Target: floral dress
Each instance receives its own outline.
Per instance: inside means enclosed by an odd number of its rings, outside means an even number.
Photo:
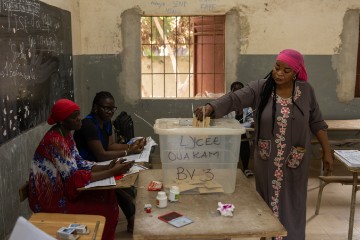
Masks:
[[[53,127],[44,136],[36,150],[30,166],[29,185],[29,205],[33,212],[46,212],[65,213],[88,214],[101,215],[106,217],[106,223],[102,239],[114,239],[115,235],[115,229],[117,224],[119,211],[114,190],[78,191],[77,188],[83,187],[89,183],[91,178],[91,169],[94,165],[94,163],[82,159],[77,150],[72,135],[64,137]]]
[[[291,98],[286,99],[276,96],[276,108],[274,124],[274,130],[273,127],[272,108],[273,102],[271,97],[264,109],[261,118],[260,125],[258,125],[258,113],[254,110],[255,130],[257,143],[254,153],[254,166],[257,191],[287,230],[287,237],[279,237],[276,239],[301,240],[305,240],[306,212],[307,184],[308,180],[308,167],[311,154],[311,135],[317,133],[320,129],[326,130],[327,126],[322,117],[313,89],[307,82],[297,81],[295,85],[295,92],[293,98],[296,105],[292,102]],[[260,94],[265,80],[259,80],[250,83],[242,89],[237,91],[233,94],[228,94],[210,103],[213,107],[216,118],[234,110],[249,107],[256,109],[260,102]]]

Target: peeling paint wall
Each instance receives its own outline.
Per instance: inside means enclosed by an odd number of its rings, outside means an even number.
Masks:
[[[355,0],[338,1],[315,0],[294,1],[284,0],[243,0],[239,1],[233,0],[213,0],[173,1],[159,0],[155,1],[127,0],[118,1],[114,0],[101,1],[91,0],[79,0],[81,11],[81,26],[82,54],[113,54],[122,52],[123,48],[121,37],[122,33],[119,27],[121,23],[121,15],[125,10],[136,8],[144,15],[208,15],[225,14],[232,9],[236,9],[241,17],[239,26],[242,33],[241,39],[246,39],[246,43],[241,50],[241,54],[276,54],[284,48],[296,48],[304,54],[322,55],[326,54],[333,55],[335,49],[341,45],[340,35],[343,28],[343,18],[348,9],[360,10],[359,1]]]
[[[167,1],[163,0],[151,1],[112,1],[80,0],[81,16],[81,40],[82,44],[81,61],[86,64],[93,58],[97,56],[113,59],[112,63],[106,61],[100,62],[96,65],[91,65],[91,69],[85,67],[81,69],[82,77],[76,81],[77,98],[86,113],[90,110],[92,98],[98,90],[107,90],[112,92],[119,107],[132,113],[143,114],[152,124],[157,119],[165,116],[180,117],[188,116],[189,109],[188,105],[194,102],[202,103],[207,100],[181,100],[176,103],[178,109],[166,107],[177,100],[140,100],[141,69],[140,64],[140,16],[145,15],[203,15],[226,14],[226,41],[231,44],[226,44],[226,84],[227,88],[235,80],[246,82],[265,76],[271,69],[278,52],[285,48],[295,48],[304,54],[311,82],[315,88],[325,117],[330,118],[356,117],[359,100],[349,98],[354,79],[351,79],[354,71],[354,58],[349,58],[351,52],[356,53],[353,44],[356,40],[347,36],[352,36],[357,33],[358,29],[347,26],[357,24],[352,20],[346,20],[349,10],[358,13],[360,9],[360,2],[356,0],[341,1],[309,0],[300,1],[270,0],[221,1],[216,0],[178,1]],[[138,118],[139,124],[135,127],[140,133],[152,134],[152,130]],[[142,108],[143,104],[164,105],[160,110],[156,107],[152,108]],[[113,67],[114,71],[104,73],[102,69],[115,65],[120,64],[119,68]],[[97,83],[101,82],[101,89]],[[352,73],[348,71],[351,67]]]
[[[357,57],[359,42],[359,32],[355,30],[360,28],[359,27],[360,10],[347,10],[344,16],[343,23],[343,28],[340,36],[341,38],[341,44],[338,50],[338,54],[334,55],[333,60],[333,66],[337,71],[338,81],[336,90],[338,98],[340,102],[348,102],[354,99],[354,93],[356,78]]]

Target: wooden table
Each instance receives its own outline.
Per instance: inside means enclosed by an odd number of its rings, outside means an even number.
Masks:
[[[350,119],[348,120],[325,120],[325,121],[328,125],[328,130],[347,130],[351,130],[360,131],[360,119]]]
[[[353,235],[353,231],[354,219],[355,212],[356,194],[359,189],[360,189],[358,185],[359,184],[358,179],[358,174],[360,171],[360,167],[356,166],[354,166],[347,161],[339,155],[335,154],[335,158],[341,162],[350,172],[352,172],[353,177],[352,188],[351,202],[350,209],[350,216],[348,234],[348,240],[351,240]]]
[[[325,120],[325,121],[328,125],[328,132],[345,131],[354,131],[360,133],[360,119],[350,119],[348,120]],[[331,139],[329,135],[329,143],[331,146],[335,146],[336,149],[338,145],[339,146],[345,146],[352,145],[358,143],[360,143],[360,138],[350,139]],[[319,143],[317,139],[315,138],[314,137],[311,141],[312,144],[317,144]]]
[[[360,133],[360,119],[350,119],[346,120],[325,120],[325,121],[328,125],[328,131],[354,131],[358,133],[356,134]],[[360,138],[355,138],[357,139],[343,139],[337,140],[329,139],[329,143],[332,144],[337,144],[356,143],[360,143]]]
[[[48,213],[35,213],[30,217],[29,221],[37,227],[48,234],[56,238],[56,232],[62,227],[68,227],[72,223],[78,223],[87,225],[88,229],[89,229],[90,233],[86,235],[81,235],[80,240],[93,240],[95,239],[100,240],[104,229],[105,221],[105,216],[94,215],[72,214]],[[98,221],[99,222],[98,227],[96,227]],[[96,236],[94,239],[94,232]],[[98,229],[95,231],[96,228]]]
[[[360,134],[360,119],[348,119],[346,120],[325,120],[328,126],[328,131],[358,131]],[[352,143],[356,143],[360,142],[360,141],[359,137],[358,139],[351,139],[333,140],[329,140],[330,144]],[[253,135],[255,130],[254,128],[246,128],[246,132],[247,136],[249,135]],[[313,138],[312,143],[313,144],[317,144],[318,140]],[[252,140],[254,139],[248,137],[241,141],[245,141]]]
[[[333,131],[360,131],[360,119],[348,119],[346,120],[325,120],[328,126],[328,130]],[[246,128],[246,131],[250,133],[254,132],[256,130],[253,128]]]
[[[240,238],[253,237],[263,237],[286,236],[287,233],[285,229],[240,170],[237,173],[237,180],[235,192],[231,194],[186,195],[181,194],[179,202],[169,203],[166,208],[160,209],[156,207],[156,198],[157,192],[147,190],[147,186],[151,180],[162,181],[162,169],[140,171],[139,177],[136,204],[135,225],[133,239],[220,239]],[[193,220],[194,222],[181,228],[177,228],[158,219],[159,216],[173,211],[176,211]],[[227,217],[221,216],[217,210],[218,202],[235,204],[234,217]],[[144,210],[144,204],[152,204],[152,212],[147,214]]]
[[[121,188],[129,188],[135,185],[135,183],[138,177],[138,173],[134,173],[129,175],[128,175],[125,177],[118,180],[116,180],[116,185],[104,186],[100,186],[88,188],[83,187],[76,189],[80,191],[95,190],[112,189]]]

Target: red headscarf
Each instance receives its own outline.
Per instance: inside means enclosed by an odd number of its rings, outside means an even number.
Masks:
[[[75,111],[79,111],[81,109],[80,108],[77,104],[70,100],[66,99],[60,99],[54,104],[51,110],[51,113],[47,120],[48,124],[52,125],[54,124],[62,121],[68,117]]]
[[[289,65],[297,74],[297,79],[304,81],[307,81],[308,78],[304,63],[304,59],[302,55],[302,54],[295,50],[291,49],[286,49],[282,51],[281,51],[278,56],[276,60],[282,61],[283,62]]]

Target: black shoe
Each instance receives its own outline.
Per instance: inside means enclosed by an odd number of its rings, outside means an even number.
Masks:
[[[248,169],[247,168],[244,172],[244,173],[246,177],[250,177],[254,175],[252,171]]]

